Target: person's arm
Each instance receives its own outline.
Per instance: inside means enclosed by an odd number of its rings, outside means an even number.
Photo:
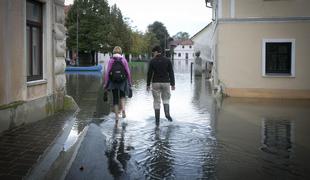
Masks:
[[[153,77],[153,73],[152,62],[152,60],[149,64],[147,75],[147,89],[148,91],[150,86],[152,75]]]
[[[112,58],[108,61],[108,65],[105,73],[104,80],[104,89],[106,89],[108,84],[109,78],[109,73],[111,69],[113,63],[113,59]]]
[[[168,62],[169,60],[168,65],[168,71],[170,82],[170,84],[173,91],[175,88],[175,80],[174,73],[171,61],[169,59]]]
[[[132,83],[131,74],[127,60],[124,58],[122,58],[122,63],[123,63],[127,74],[127,78],[130,85],[131,87]]]

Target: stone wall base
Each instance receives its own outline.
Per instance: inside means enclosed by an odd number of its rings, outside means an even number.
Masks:
[[[225,88],[224,90],[224,94],[231,97],[240,97],[259,98],[272,98],[291,99],[310,99],[310,90],[294,90],[274,89],[268,89],[248,88]]]
[[[43,119],[56,113],[57,112],[64,110],[64,104],[67,104],[67,109],[77,109],[77,106],[73,99],[64,95],[64,93],[57,93],[52,95],[40,98],[34,100],[15,103],[10,104],[5,107],[1,107],[0,112],[1,115],[0,120],[0,132],[16,127],[20,125],[34,122]]]

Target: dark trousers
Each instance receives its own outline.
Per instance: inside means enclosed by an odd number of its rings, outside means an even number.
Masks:
[[[114,89],[112,90],[113,98],[113,105],[119,105],[120,99],[120,98],[124,98],[125,96],[125,92],[118,89]]]

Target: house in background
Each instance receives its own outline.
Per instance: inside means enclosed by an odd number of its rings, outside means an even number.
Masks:
[[[304,0],[295,1],[290,0],[205,0],[208,7],[212,8],[213,14],[213,21],[210,26],[211,30],[211,56],[214,62],[214,82],[220,86],[225,94],[229,96],[240,97],[259,97],[282,98],[310,98],[310,73],[309,69],[310,65],[310,53],[309,49],[310,45],[310,0]]]
[[[65,46],[64,7],[64,0],[0,0],[0,22],[1,26],[0,31],[0,123],[0,132],[22,124],[37,121],[53,114],[64,107],[65,87],[66,80],[64,72],[65,66]]]
[[[193,60],[195,55],[194,54],[194,45],[192,40],[177,40],[173,43],[175,44],[174,53],[174,60]]]
[[[202,70],[207,70],[207,77],[210,78],[211,78],[211,74],[213,62],[212,51],[211,52],[212,44],[212,36],[214,29],[213,23],[212,22],[210,23],[190,38],[193,42],[195,44],[194,48],[194,52],[200,52],[200,57],[201,57],[203,62],[202,65]]]

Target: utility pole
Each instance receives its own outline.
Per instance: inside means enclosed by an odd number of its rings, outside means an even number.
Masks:
[[[79,39],[78,41],[79,33],[78,35],[79,31],[78,33],[79,29],[78,14],[79,14],[78,1],[77,4],[77,8],[76,23],[76,27],[77,25],[76,29],[77,27],[76,38],[76,42],[77,46],[76,53],[76,65],[79,66],[79,45],[78,47]]]

